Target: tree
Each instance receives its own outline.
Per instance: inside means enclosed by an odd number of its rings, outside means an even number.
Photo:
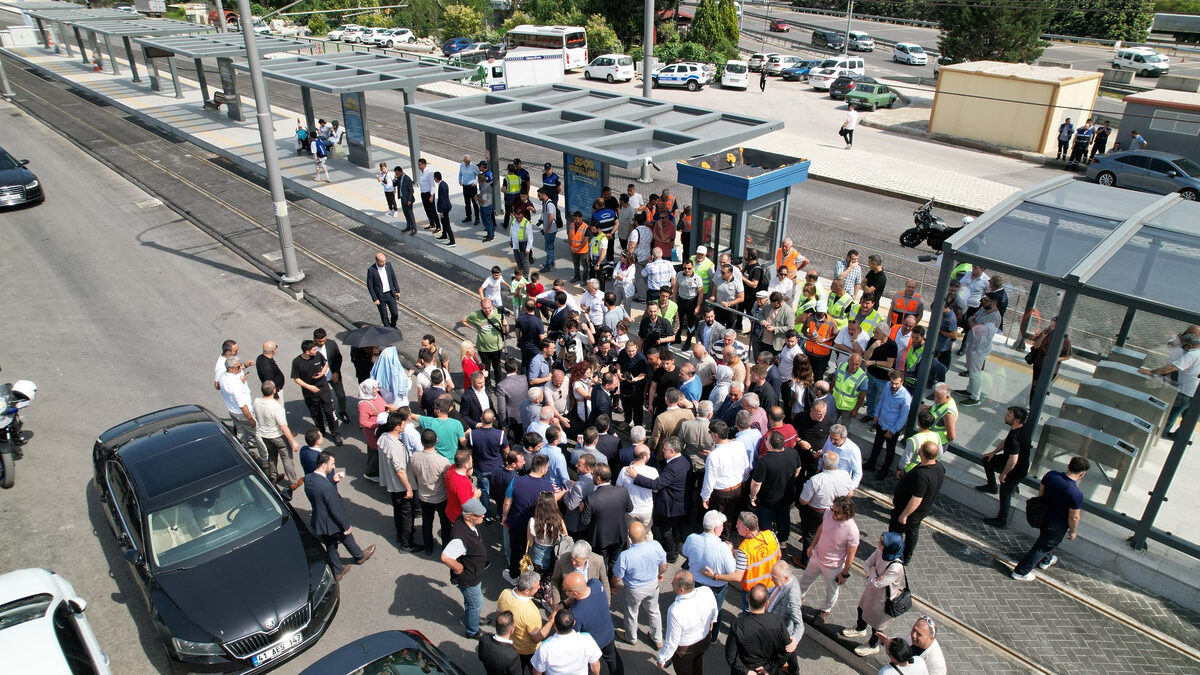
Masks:
[[[483,28],[483,18],[481,13],[473,8],[462,5],[449,5],[444,9],[443,18],[442,37],[446,40],[459,37],[473,37],[482,32]]]
[[[606,17],[609,24],[617,34],[618,38],[626,44],[640,43],[642,34],[644,10],[644,0],[579,0],[580,7],[587,15],[600,14]],[[674,7],[675,0],[655,0],[655,12]]]
[[[329,31],[329,27],[323,15],[315,14],[308,19],[307,25],[312,35],[323,36]]]
[[[735,46],[739,43],[740,31],[738,19],[737,9],[734,5],[733,0],[719,0],[718,7],[718,23],[719,29],[727,44]]]
[[[1040,37],[1047,29],[1054,12],[1047,7],[1055,0],[1032,0],[1024,7],[1017,10],[1011,0],[978,0],[978,2],[941,7],[939,49],[943,58],[950,62],[959,62],[965,60],[1033,63],[1046,48]]]
[[[1072,11],[1058,12],[1049,27],[1049,32],[1053,34],[1086,37],[1109,40],[1136,41],[1146,41],[1152,22],[1153,0],[1075,0]]]
[[[535,20],[529,15],[519,10],[513,12],[511,16],[501,25],[501,33],[505,34],[519,25],[524,25],[533,24]]]
[[[585,27],[590,55],[597,55],[611,53],[624,53],[624,46],[617,36],[614,30],[609,26],[605,17],[597,13],[588,18]]]
[[[710,48],[722,45],[727,39],[721,22],[720,11],[717,0],[700,0],[687,34],[688,40]]]

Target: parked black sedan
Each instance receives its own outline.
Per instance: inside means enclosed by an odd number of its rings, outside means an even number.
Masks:
[[[96,485],[111,528],[146,602],[168,657],[192,670],[255,672],[271,668],[313,645],[325,631],[339,605],[339,591],[322,546],[221,421],[201,406],[185,405],[154,412],[113,427],[98,436],[93,452]]]
[[[45,197],[41,184],[34,173],[27,168],[30,161],[26,159],[18,160],[0,147],[0,207],[4,207],[43,202]]]
[[[855,74],[853,75],[843,75],[834,80],[829,89],[829,93],[830,97],[839,100],[844,98],[849,92],[853,90],[858,83],[878,83],[873,77]]]
[[[426,674],[463,675],[464,671],[452,662],[420,632],[413,630],[388,630],[369,635],[339,648],[302,671],[300,675],[409,675]]]

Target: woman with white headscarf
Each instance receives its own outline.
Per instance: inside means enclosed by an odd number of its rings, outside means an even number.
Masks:
[[[376,380],[383,397],[388,403],[398,406],[405,406],[409,405],[408,393],[411,388],[411,381],[408,371],[399,359],[398,351],[395,346],[389,346],[382,351],[371,371],[371,379]]]
[[[388,404],[380,393],[380,385],[377,380],[369,378],[360,383],[358,410],[360,426],[367,444],[367,459],[365,473],[365,477],[370,480],[378,480],[378,446],[376,434],[376,430],[380,423],[380,414],[396,410],[399,406]]]
[[[725,401],[729,396],[733,375],[733,369],[726,365],[718,365],[716,371],[716,380],[708,399],[713,404],[714,409],[718,409]]]

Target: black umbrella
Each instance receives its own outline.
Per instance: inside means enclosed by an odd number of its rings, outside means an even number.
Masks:
[[[341,336],[341,342],[346,345],[358,347],[375,346],[385,347],[399,343],[403,340],[402,334],[399,329],[385,326],[369,325],[348,331]]]

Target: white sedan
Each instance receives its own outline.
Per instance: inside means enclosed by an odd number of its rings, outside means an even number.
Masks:
[[[73,587],[67,580],[47,570],[31,568],[0,575],[0,651],[5,670],[14,673],[69,673],[87,672],[105,675],[111,674],[108,657],[102,650],[84,614],[85,601],[77,596]]]
[[[344,33],[352,29],[358,30],[362,28],[361,26],[354,24],[343,24],[325,34],[328,40],[339,41],[343,39]]]
[[[819,90],[828,91],[833,81],[844,74],[853,74],[852,72],[840,69],[829,68],[825,68],[810,72],[808,81],[810,85]]]

